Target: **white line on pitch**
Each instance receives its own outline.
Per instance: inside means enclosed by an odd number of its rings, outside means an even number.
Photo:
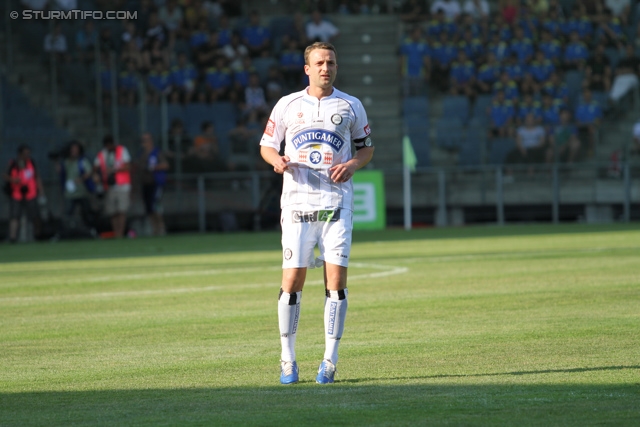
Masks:
[[[0,298],[0,303],[12,303],[39,301],[54,302],[62,302],[74,300],[112,298],[138,296],[178,294],[255,288],[272,287],[277,287],[280,283],[262,283],[260,284],[228,284],[203,287],[179,288],[148,290],[104,292],[81,294],[41,296],[19,297],[10,297]],[[376,269],[381,271],[370,273],[354,275],[349,277],[349,281],[354,281],[364,279],[371,279],[407,273],[408,267],[399,267],[376,264],[356,263],[350,263],[351,267]],[[324,285],[323,279],[317,280],[306,281],[306,286]],[[129,275],[138,278],[155,278],[154,273],[145,274]],[[126,276],[114,276],[111,280],[119,280]],[[274,268],[268,267],[261,269],[252,269],[255,270],[271,270]],[[198,275],[204,271],[193,271],[194,275]],[[249,271],[249,269],[242,269],[241,271]],[[215,270],[205,270],[204,272],[211,271]],[[164,277],[175,277],[173,276],[161,276]]]

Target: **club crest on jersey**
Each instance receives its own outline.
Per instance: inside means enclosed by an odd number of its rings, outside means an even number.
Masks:
[[[322,154],[318,151],[312,151],[309,156],[309,160],[312,164],[317,165],[321,163],[322,159]]]
[[[345,144],[342,138],[337,134],[330,131],[319,129],[307,129],[295,134],[291,141],[295,149],[297,150],[304,145],[316,143],[326,144],[332,147],[338,153]]]
[[[340,125],[342,122],[343,121],[342,116],[336,113],[331,116],[331,122],[335,125]]]

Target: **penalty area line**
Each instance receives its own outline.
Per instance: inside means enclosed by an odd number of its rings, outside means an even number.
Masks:
[[[99,299],[115,299],[123,297],[139,297],[159,295],[166,295],[211,292],[227,290],[248,289],[271,287],[276,287],[281,284],[275,283],[245,284],[230,284],[216,285],[201,287],[189,287],[165,289],[103,292],[80,294],[16,297],[8,297],[0,298],[0,304],[6,303],[50,302],[48,303],[65,302]],[[350,267],[363,268],[379,270],[374,272],[349,276],[348,281],[356,281],[364,279],[372,279],[402,274],[406,273],[410,268],[377,264],[359,263],[350,263]],[[324,285],[323,279],[306,281],[305,286],[311,286]],[[158,275],[150,272],[146,278],[154,278]],[[120,280],[124,276],[114,276],[113,280]],[[136,274],[136,279],[143,278],[144,274]],[[271,270],[268,266],[260,271]],[[206,273],[212,274],[210,270],[201,273]]]

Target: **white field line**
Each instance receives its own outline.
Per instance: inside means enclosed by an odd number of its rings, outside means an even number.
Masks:
[[[138,296],[163,295],[207,292],[268,287],[278,287],[279,283],[246,284],[225,284],[202,287],[187,287],[151,290],[123,291],[60,295],[19,297],[8,297],[0,298],[0,304],[4,303],[45,302],[63,302]],[[126,276],[122,275],[111,276],[111,280],[102,275],[102,280],[95,280],[92,282],[102,282],[112,280],[123,280],[127,278],[135,280],[165,277],[194,276],[220,274],[234,272],[259,271],[272,270],[277,268],[268,268],[213,270],[207,270],[188,272],[135,274]],[[377,272],[349,276],[349,281],[353,281],[365,279],[372,279],[407,273],[409,269],[405,267],[400,267],[376,264],[350,263],[351,267],[374,269]],[[324,284],[323,279],[306,281],[305,286],[315,286]],[[180,274],[182,273],[193,273],[191,274]]]

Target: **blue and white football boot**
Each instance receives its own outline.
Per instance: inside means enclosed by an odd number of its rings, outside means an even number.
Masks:
[[[290,384],[297,383],[299,379],[299,373],[297,364],[294,360],[293,362],[287,361],[281,361],[281,371],[280,380],[281,384]]]
[[[328,359],[324,359],[320,365],[318,371],[317,377],[316,378],[316,382],[320,384],[327,384],[334,383],[334,377],[336,372],[336,368],[334,364]]]

